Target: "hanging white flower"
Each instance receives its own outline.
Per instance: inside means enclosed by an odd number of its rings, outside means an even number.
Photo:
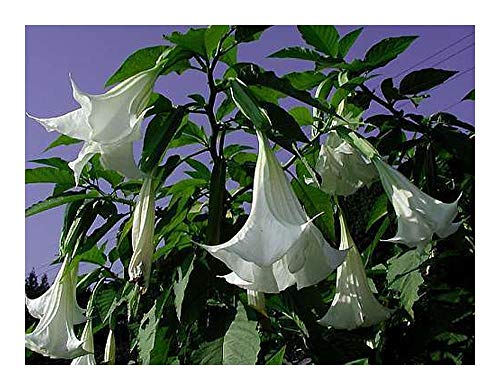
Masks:
[[[77,264],[71,264],[65,259],[53,284],[43,295],[35,299],[26,298],[26,305],[29,312],[32,316],[40,320],[33,332],[25,335],[25,346],[33,351],[52,358],[60,358],[71,359],[89,353],[83,346],[83,342],[77,338],[74,332],[74,325],[85,322],[84,309],[80,308],[76,299],[76,292]]]
[[[345,254],[331,247],[302,208],[269,144],[268,139],[258,130],[259,152],[255,171],[252,206],[249,217],[240,231],[232,239],[222,244],[213,246],[201,245],[211,254],[225,263],[234,272],[224,277],[228,282],[246,289],[269,293],[277,293],[294,284],[300,289],[317,283],[324,279],[343,261]]]
[[[361,256],[350,235],[344,216],[341,214],[340,218],[341,228],[341,240],[340,249],[347,249],[348,251],[345,262],[338,267],[337,271],[336,292],[331,306],[323,318],[318,321],[322,326],[329,326],[338,329],[345,329],[350,330],[359,327],[368,327],[380,322],[388,318],[391,312],[377,301],[369,287]]]
[[[108,363],[106,364],[114,365],[115,363],[116,351],[115,338],[114,333],[112,329],[110,329],[108,335],[105,347],[103,364],[104,363]]]
[[[47,131],[56,131],[62,134],[84,141],[84,144],[77,158],[69,164],[74,172],[76,184],[84,167],[94,154],[100,153],[102,163],[105,167],[116,171],[130,178],[139,178],[141,173],[135,162],[132,149],[133,142],[141,138],[140,128],[146,112],[146,108],[156,79],[162,68],[161,63],[152,68],[141,72],[119,83],[104,94],[94,95],[84,93],[79,89],[71,78],[73,97],[81,107],[62,116],[50,118],[38,118],[28,115],[44,126]]]
[[[90,353],[83,355],[78,357],[72,360],[71,365],[96,365],[96,362],[94,354],[93,330],[92,327],[92,320],[89,319],[86,323],[81,338],[83,342],[83,348]]]
[[[417,247],[420,251],[430,242],[434,233],[443,238],[455,233],[460,226],[460,222],[453,222],[458,212],[457,206],[460,196],[454,203],[444,203],[424,193],[413,184],[402,174],[377,157],[372,160],[379,173],[381,181],[385,191],[392,203],[398,220],[398,229],[395,237],[386,241],[405,244],[410,247]]]
[[[365,185],[369,186],[373,182],[378,179],[376,169],[370,161],[357,150],[339,136],[335,130],[328,133],[325,143],[321,147],[316,166],[316,170],[322,177],[321,189],[329,194],[347,196],[352,194]]]
[[[154,189],[152,184],[153,180],[150,175],[145,178],[139,194],[139,198],[136,204],[133,216],[132,235],[132,242],[133,254],[129,264],[128,270],[130,281],[134,281],[139,283],[141,293],[145,293],[148,287],[154,249],[154,235],[155,213],[155,196]]]

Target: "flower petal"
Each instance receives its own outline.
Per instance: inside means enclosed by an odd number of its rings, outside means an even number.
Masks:
[[[133,143],[130,142],[113,145],[104,145],[100,147],[101,157],[101,161],[104,167],[108,169],[114,170],[131,179],[136,179],[141,178],[142,174],[135,162],[133,151]]]
[[[38,118],[26,113],[28,117],[35,120],[43,126],[48,132],[56,131],[67,136],[85,141],[90,140],[91,129],[87,121],[84,110],[81,108],[58,117],[48,118]]]

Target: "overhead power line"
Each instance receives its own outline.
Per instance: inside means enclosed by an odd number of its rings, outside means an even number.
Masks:
[[[453,47],[455,46],[469,37],[475,34],[474,33],[474,32],[471,33],[466,35],[462,37],[456,41],[444,47],[436,52],[416,63],[410,67],[398,73],[397,75],[393,76],[393,78],[396,78],[424,63],[433,58]]]

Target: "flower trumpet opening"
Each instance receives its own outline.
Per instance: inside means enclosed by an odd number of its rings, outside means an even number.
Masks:
[[[66,257],[53,284],[43,295],[35,299],[26,298],[26,305],[30,314],[40,320],[33,332],[25,335],[25,346],[33,351],[52,358],[72,359],[90,352],[84,348],[84,342],[77,338],[74,331],[74,325],[85,322],[84,310],[78,304],[76,300],[77,263],[72,265]]]
[[[345,218],[340,211],[341,233],[341,249],[348,249],[347,257],[344,263],[337,268],[336,292],[331,306],[325,315],[318,321],[321,325],[331,327],[338,329],[345,329],[349,330],[359,327],[366,327],[374,325],[386,319],[390,316],[391,311],[380,304],[374,296],[369,287],[367,278],[361,257],[349,233]]]
[[[441,238],[445,238],[457,231],[462,222],[453,222],[458,213],[458,203],[460,195],[454,203],[445,203],[433,198],[422,191],[412,183],[401,173],[384,162],[379,158],[374,158],[373,161],[379,173],[383,187],[392,204],[397,217],[398,225],[396,236],[386,241],[403,244],[421,250],[430,242],[434,233]]]
[[[296,283],[298,289],[317,283],[325,278],[343,261],[345,254],[331,247],[326,241],[318,229],[304,211],[290,185],[264,134],[257,130],[259,149],[254,180],[253,199],[250,214],[245,224],[235,236],[225,243],[213,246],[200,245],[215,257],[224,262],[234,273],[225,276],[226,281],[251,290],[269,293],[276,293]]]
[[[49,132],[54,131],[84,141],[83,146],[77,158],[69,164],[75,175],[75,183],[79,183],[79,177],[84,167],[94,154],[100,153],[103,166],[109,169],[115,170],[127,177],[134,179],[141,177],[141,172],[135,163],[132,146],[133,142],[141,138],[140,130],[152,90],[159,73],[163,65],[158,65],[150,69],[141,72],[119,83],[103,94],[97,95],[87,94],[81,91],[70,76],[74,99],[80,104],[81,108],[58,117],[48,118],[39,118],[26,114],[31,118],[37,121]]]

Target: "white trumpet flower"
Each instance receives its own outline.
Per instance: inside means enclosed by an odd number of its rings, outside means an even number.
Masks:
[[[93,331],[92,324],[92,320],[88,320],[83,330],[81,338],[83,342],[83,348],[90,353],[83,355],[78,357],[72,360],[71,365],[96,365],[96,362],[94,354]]]
[[[222,244],[213,246],[201,245],[215,257],[224,262],[233,272],[225,276],[226,281],[246,289],[268,293],[277,293],[294,284],[300,289],[317,283],[324,279],[343,261],[345,254],[331,247],[326,241],[302,208],[269,144],[268,139],[258,130],[259,152],[255,171],[252,206],[249,217],[240,231],[232,239]]]
[[[380,304],[374,296],[369,287],[365,271],[360,254],[353,241],[348,230],[345,219],[341,213],[340,221],[341,223],[341,249],[347,249],[348,251],[345,262],[339,266],[337,270],[336,293],[331,306],[323,318],[318,321],[321,325],[332,327],[336,329],[345,329],[350,330],[359,327],[368,327],[387,319],[390,315],[391,311]]]
[[[43,295],[35,299],[26,299],[26,305],[29,312],[32,316],[40,320],[33,332],[25,335],[25,345],[28,349],[49,357],[71,359],[89,353],[83,346],[83,342],[76,337],[73,326],[86,321],[85,312],[77,303],[76,294],[77,264],[70,264],[67,259],[63,263],[53,284]]]
[[[28,116],[37,121],[49,132],[56,131],[62,134],[84,141],[84,144],[76,160],[72,161],[69,165],[73,169],[76,183],[78,183],[80,175],[84,167],[94,154],[100,153],[103,166],[116,171],[130,178],[139,178],[141,173],[135,162],[132,149],[133,142],[141,138],[140,128],[147,110],[145,110],[157,77],[162,68],[161,64],[157,64],[155,67],[141,72],[121,82],[103,94],[95,95],[87,94],[81,91],[70,77],[74,98],[81,107],[62,116],[50,118],[37,118],[28,114]]]
[[[133,216],[132,235],[132,244],[133,254],[129,264],[128,270],[130,281],[139,282],[141,293],[145,293],[148,287],[154,249],[154,235],[155,213],[155,196],[154,189],[152,184],[153,180],[150,175],[145,178],[139,194],[139,198],[135,207]]]
[[[368,186],[378,179],[376,170],[372,163],[356,149],[340,137],[334,129],[328,133],[325,143],[321,147],[316,166],[316,169],[322,178],[321,189],[329,194],[347,196],[352,194],[364,185]]]
[[[386,241],[405,244],[410,247],[416,247],[420,250],[424,248],[431,240],[435,232],[439,237],[444,238],[456,232],[460,225],[460,222],[453,222],[458,213],[457,206],[460,196],[454,203],[444,203],[431,197],[420,190],[413,184],[401,173],[384,162],[379,158],[374,158],[373,161],[379,173],[382,184],[386,193],[391,201],[397,216],[398,224],[398,228],[396,236]]]
[[[103,362],[108,364],[113,365],[115,364],[116,350],[115,338],[114,333],[112,329],[110,329],[108,335],[105,347],[104,355],[104,359]]]

